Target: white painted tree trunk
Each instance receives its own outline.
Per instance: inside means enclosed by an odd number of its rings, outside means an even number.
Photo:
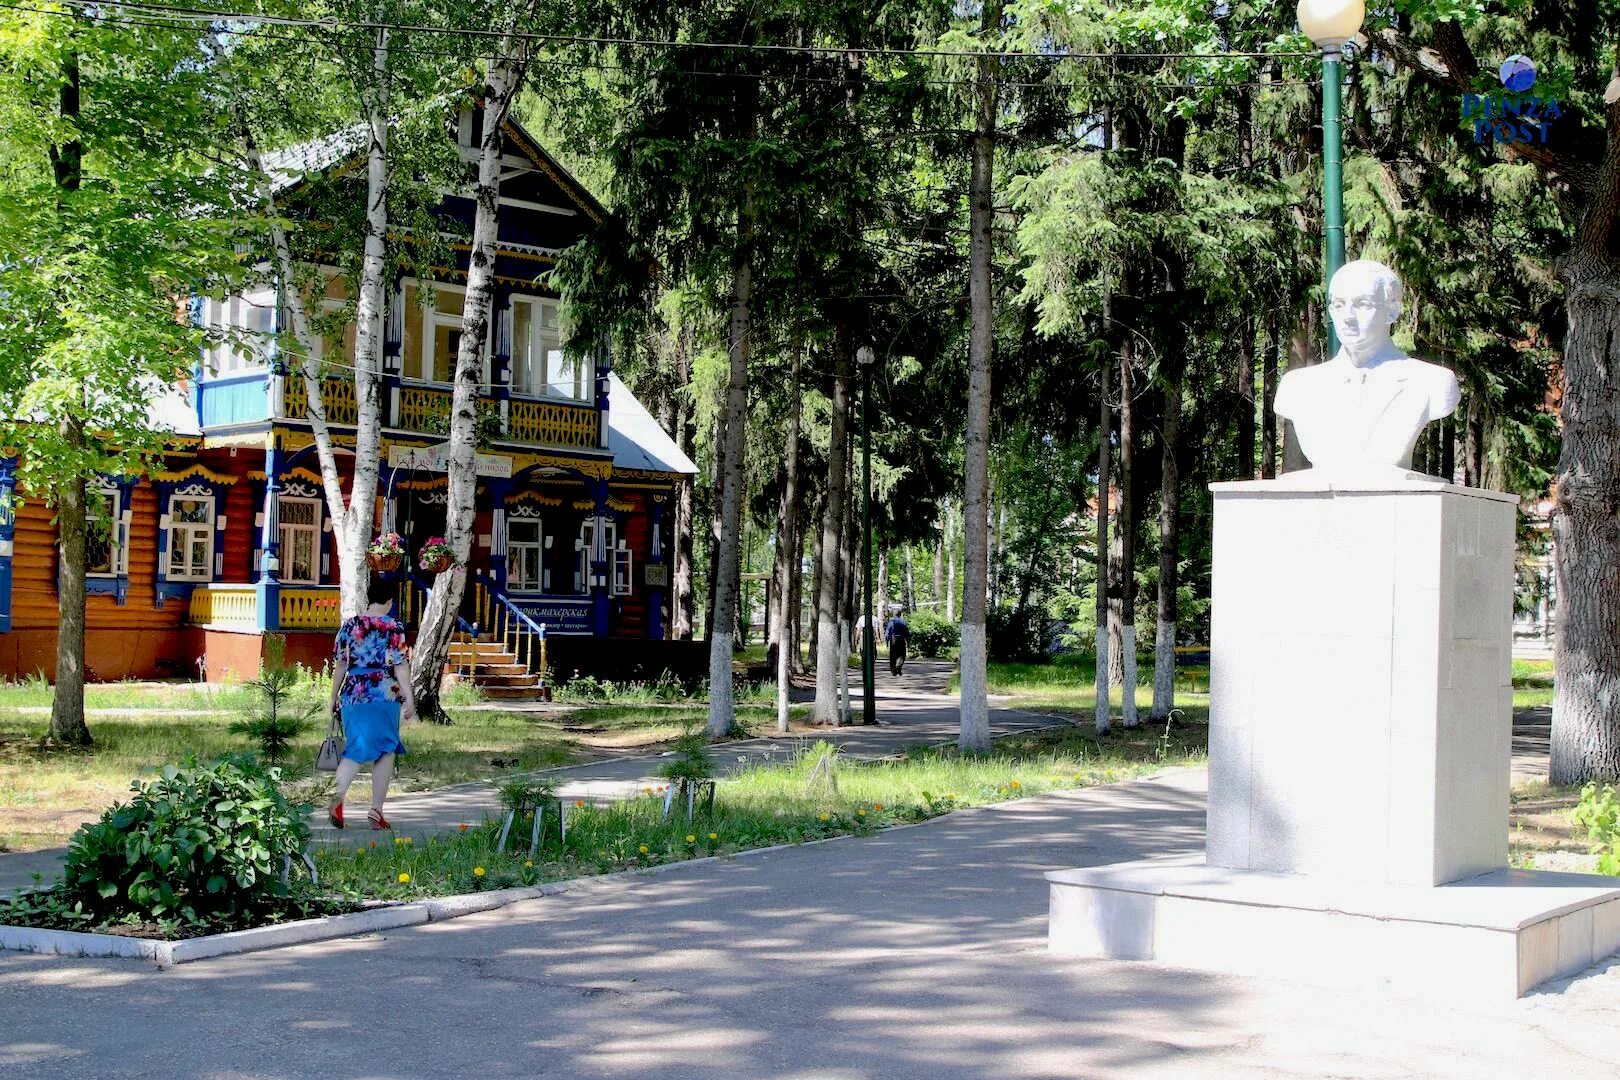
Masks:
[[[968,403],[964,444],[964,577],[960,659],[960,720],[958,746],[962,752],[988,752],[991,747],[987,685],[987,641],[989,474],[988,468],[995,312],[992,277],[993,169],[998,111],[997,60],[985,55],[977,60],[975,124],[970,166],[970,314]],[[987,0],[981,13],[981,30],[988,36],[1001,31],[1001,0]]]
[[[850,624],[846,621],[840,621],[838,630],[839,646],[840,700],[839,710],[842,724],[852,724],[849,660],[851,651]]]
[[[526,39],[507,39],[489,65],[484,94],[484,119],[474,191],[475,215],[452,396],[447,468],[446,538],[458,565],[436,577],[422,613],[412,672],[417,702],[425,716],[439,716],[438,693],[457,617],[465,593],[476,520],[478,413],[496,279],[496,245],[499,216],[499,190],[505,119],[524,79],[529,47]]]
[[[835,367],[828,452],[828,476],[820,532],[816,637],[816,693],[812,720],[819,725],[841,725],[848,719],[838,701],[839,655],[838,622],[843,603],[840,573],[843,537],[842,523],[845,514],[847,433],[850,408],[850,386],[852,347],[846,326],[835,327]]]
[[[1162,720],[1168,717],[1173,706],[1175,666],[1175,624],[1161,620],[1156,623],[1154,668],[1153,719]]]
[[[776,620],[774,634],[777,645],[777,731],[785,735],[789,729],[789,694],[795,636],[792,625],[795,618],[793,578],[801,573],[802,547],[797,526],[799,512],[797,481],[798,449],[801,421],[800,373],[803,345],[796,340],[792,347],[790,388],[789,421],[784,454],[783,486],[779,506],[775,600]]]
[[[1136,629],[1134,623],[1128,623],[1122,626],[1122,657],[1123,661],[1122,702],[1122,726],[1129,729],[1139,726],[1138,710],[1136,700],[1136,691],[1138,671]]]

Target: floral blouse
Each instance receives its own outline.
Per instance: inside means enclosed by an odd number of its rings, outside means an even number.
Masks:
[[[360,615],[344,620],[336,636],[333,654],[347,663],[348,671],[340,691],[340,703],[346,705],[404,701],[392,671],[394,666],[406,661],[405,628],[398,620],[387,616]]]

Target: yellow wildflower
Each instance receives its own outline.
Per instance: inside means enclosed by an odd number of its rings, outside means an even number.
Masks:
[[[532,860],[526,860],[524,864],[525,868],[532,868],[534,864]]]
[[[830,815],[824,812],[819,815],[819,821],[825,822],[829,820]]]
[[[713,840],[717,840],[719,835],[715,832],[710,832],[708,835],[708,839]]]
[[[644,844],[639,846],[639,851],[641,854],[645,854],[649,853],[649,846]]]
[[[686,842],[691,843],[696,843],[696,836],[692,834],[688,834],[686,837]]]
[[[411,882],[411,874],[403,872],[398,875],[398,881],[403,884]]]
[[[1015,780],[1010,781],[1010,788],[1017,789],[1021,786],[1019,780],[1013,779]]]

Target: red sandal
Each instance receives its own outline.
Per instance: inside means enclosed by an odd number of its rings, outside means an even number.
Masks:
[[[330,808],[328,812],[328,819],[332,827],[340,830],[345,828],[343,804],[339,803]]]
[[[372,808],[367,815],[367,819],[373,830],[388,830],[393,827],[378,809]]]

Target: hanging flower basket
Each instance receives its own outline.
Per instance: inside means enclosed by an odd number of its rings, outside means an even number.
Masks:
[[[403,538],[397,533],[379,534],[368,548],[366,557],[369,566],[374,570],[382,572],[391,572],[400,568],[405,556],[405,546]]]
[[[418,565],[423,571],[434,574],[444,573],[457,565],[453,550],[441,537],[431,537],[418,554]]]

